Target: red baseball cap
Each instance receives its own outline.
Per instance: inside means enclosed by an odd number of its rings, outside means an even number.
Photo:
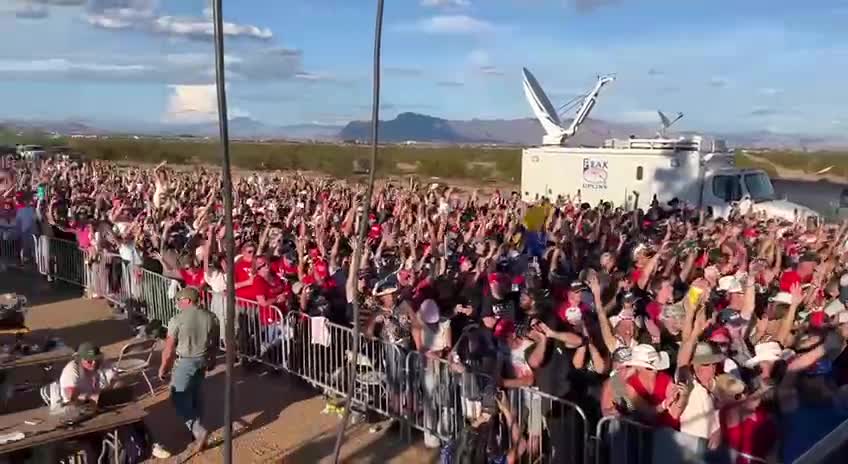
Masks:
[[[729,329],[722,325],[714,328],[710,333],[708,339],[711,341],[715,341],[719,338],[724,338],[731,341],[731,335]]]
[[[506,279],[507,281],[507,276],[501,273],[495,272],[491,272],[493,273],[488,274],[488,282],[489,284],[498,283],[503,283]]]
[[[822,311],[818,311],[810,313],[809,318],[809,323],[811,327],[816,328],[820,328],[824,326],[827,320],[826,312]]]

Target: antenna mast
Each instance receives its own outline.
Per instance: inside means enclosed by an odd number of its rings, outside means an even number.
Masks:
[[[588,117],[591,111],[597,102],[597,98],[602,88],[608,83],[614,81],[614,76],[610,75],[598,76],[598,80],[593,89],[586,97],[583,101],[577,114],[568,129],[564,131],[560,144],[564,143],[569,138],[573,137],[576,133],[578,129],[585,121]]]
[[[564,128],[557,111],[550,101],[539,83],[528,69],[524,68],[523,73],[524,78],[523,83],[525,96],[535,115],[545,132],[543,139],[543,145],[563,145],[566,140],[574,136],[579,128],[586,120],[597,101],[598,96],[603,86],[615,79],[612,75],[599,76],[594,88],[585,96],[574,119],[568,128]]]

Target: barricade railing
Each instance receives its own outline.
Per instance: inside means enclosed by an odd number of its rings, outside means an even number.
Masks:
[[[406,426],[425,432],[426,439],[430,440],[434,437],[444,441],[450,441],[457,437],[467,421],[473,421],[481,414],[484,394],[493,396],[497,387],[493,378],[485,374],[472,372],[459,363],[414,351],[407,354],[405,362],[406,380],[404,397],[407,401],[404,408]]]
[[[655,428],[626,417],[616,416],[609,416],[601,419],[597,424],[595,436],[595,464],[647,464],[659,462],[687,462],[709,464],[764,464],[770,461],[726,447],[711,450],[706,439],[668,428]]]
[[[627,418],[618,416],[608,416],[601,419],[596,426],[595,459],[595,464],[648,464],[652,462],[653,454],[653,428],[649,426]]]
[[[313,317],[297,312],[290,312],[287,319],[293,335],[286,370],[303,378],[329,395],[340,396],[346,395],[351,364],[355,363],[357,372],[353,398],[355,407],[371,410],[388,417],[399,418],[403,417],[405,371],[404,366],[404,348],[360,334],[358,356],[353,353],[353,330],[349,327],[333,323],[322,317]]]
[[[517,422],[522,439],[526,441],[526,450],[519,460],[523,463],[533,463],[589,462],[592,454],[589,425],[586,414],[581,407],[574,403],[542,392],[532,386],[518,389],[509,389],[505,391],[513,420]]]
[[[0,265],[4,268],[20,266],[21,261],[21,252],[20,243],[14,235],[13,231],[2,231],[0,237]]]
[[[244,359],[261,363],[275,369],[285,369],[288,363],[288,353],[289,343],[293,337],[292,332],[279,308],[270,305],[262,306],[255,302],[237,297],[236,302],[236,325],[238,356]]]
[[[160,320],[165,326],[178,311],[174,299],[181,286],[178,281],[136,266],[131,273],[135,277],[128,282],[137,284],[136,290],[130,289],[126,294],[136,294],[139,302],[144,309],[148,320]]]
[[[39,270],[52,278],[82,287],[86,287],[88,283],[86,257],[84,253],[75,242],[50,237],[48,240],[38,239],[40,249],[37,255],[40,255]]]

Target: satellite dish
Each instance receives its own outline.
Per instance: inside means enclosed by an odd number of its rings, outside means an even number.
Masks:
[[[523,86],[526,97],[535,115],[542,125],[547,135],[559,139],[565,131],[562,126],[556,110],[532,73],[527,69],[523,67]]]
[[[667,129],[682,118],[685,115],[679,111],[674,119],[669,119],[663,112],[658,110],[657,112],[659,116],[661,121],[662,127],[660,131],[660,136],[664,137]]]

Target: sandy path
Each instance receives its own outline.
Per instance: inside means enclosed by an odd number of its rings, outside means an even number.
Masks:
[[[245,426],[234,442],[234,463],[330,463],[338,417],[319,414],[324,406],[321,396],[300,381],[284,374],[247,372],[237,366],[235,386],[235,414]],[[39,277],[26,275],[18,271],[7,271],[0,277],[0,293],[17,292],[26,295],[31,302],[26,324],[33,330],[31,337],[58,336],[70,346],[76,346],[83,341],[92,341],[101,345],[107,357],[115,357],[132,334],[127,322],[113,318],[110,308],[103,302],[80,299],[80,290],[69,287],[48,284]],[[343,463],[390,463],[419,464],[436,462],[436,454],[416,444],[410,446],[395,435],[369,434],[365,424],[351,428],[343,453]],[[188,444],[190,437],[174,413],[167,399],[166,386],[155,384],[158,396],[141,400],[149,414],[146,422],[156,440],[173,452],[179,452]],[[224,378],[223,366],[219,366],[207,379],[204,388],[206,415],[213,439],[220,439],[222,433]],[[220,463],[222,450],[219,445],[196,457],[151,461],[166,463],[188,462],[193,463]],[[158,357],[154,357],[154,364],[158,365]]]

